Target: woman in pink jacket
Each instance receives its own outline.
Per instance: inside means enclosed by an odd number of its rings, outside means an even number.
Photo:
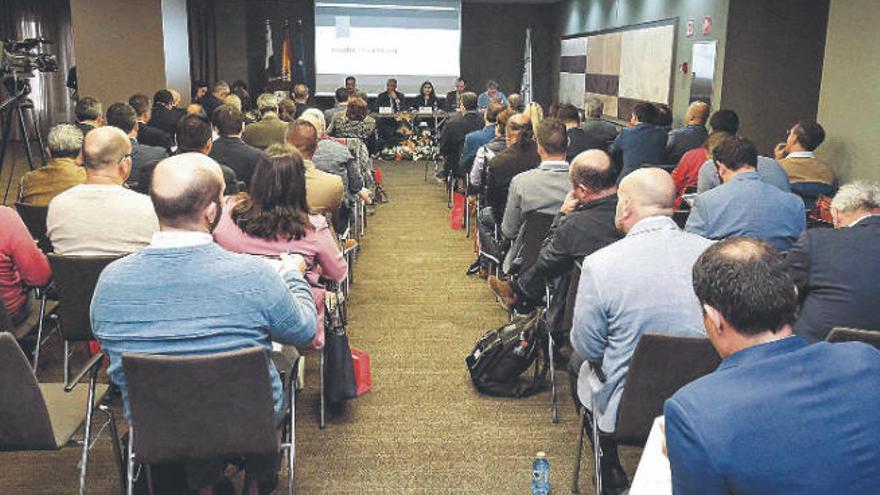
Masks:
[[[240,253],[276,257],[282,253],[295,253],[304,256],[308,267],[306,278],[310,282],[318,314],[318,331],[312,345],[319,350],[324,345],[324,304],[325,290],[319,283],[320,278],[337,282],[344,280],[347,274],[347,266],[324,217],[309,213],[306,197],[305,170],[301,156],[292,147],[281,145],[268,150],[269,154],[258,159],[250,184],[250,191],[227,199],[219,223],[213,233],[215,241],[226,250]]]

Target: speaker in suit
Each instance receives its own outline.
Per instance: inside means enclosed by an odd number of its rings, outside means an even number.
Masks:
[[[377,97],[376,102],[376,108],[391,107],[392,112],[396,113],[404,109],[406,105],[406,98],[404,94],[399,92],[395,92],[394,96],[390,95],[388,91],[380,93]]]
[[[213,142],[209,156],[214,159],[219,163],[223,163],[233,169],[238,180],[242,181],[248,187],[258,158],[264,154],[261,150],[247,144],[240,138],[236,136],[221,136]]]
[[[863,218],[849,227],[834,229],[812,229],[805,231],[789,251],[787,262],[798,289],[801,305],[799,317],[794,326],[795,333],[812,342],[823,340],[832,329],[839,326],[875,330],[880,330],[880,319],[878,285],[880,278],[880,214]]]

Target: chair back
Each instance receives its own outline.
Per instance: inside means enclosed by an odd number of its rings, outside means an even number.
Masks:
[[[32,238],[36,241],[39,248],[45,253],[52,252],[52,245],[47,236],[47,226],[46,222],[47,218],[48,206],[38,206],[17,202],[15,208],[29,232]]]
[[[831,343],[850,342],[863,342],[871,345],[880,350],[880,331],[836,327],[826,336],[826,341]]]
[[[690,209],[682,209],[680,210],[674,210],[672,217],[673,220],[679,228],[684,229],[690,214]]]
[[[2,331],[0,338],[0,398],[0,451],[42,450],[57,449],[47,408],[33,372],[27,359],[11,334]]]
[[[633,354],[619,408],[615,437],[620,444],[643,446],[647,440],[654,418],[663,414],[664,402],[685,385],[715,370],[721,361],[708,339],[697,337],[683,337],[654,334],[643,334],[640,339]]]
[[[524,226],[522,232],[522,241],[520,255],[522,261],[519,269],[519,273],[524,273],[537,261],[538,255],[545,239],[546,239],[555,216],[550,214],[531,211],[524,214]]]
[[[68,341],[85,341],[94,339],[90,322],[90,305],[100,273],[110,263],[122,256],[63,256],[49,253],[48,258],[53,274],[53,279],[58,291],[59,304],[56,309],[60,322],[60,330],[64,339]]]
[[[279,445],[275,427],[274,403],[265,348],[255,347],[247,349],[208,355],[174,356],[123,354],[122,365],[127,384],[129,405],[134,435],[133,448],[138,461],[150,464],[189,462],[242,455],[265,454],[277,451]]]
[[[565,286],[566,294],[561,333],[570,333],[573,323],[573,317],[574,311],[581,273],[581,269],[579,265],[575,264],[569,274],[569,278],[567,288]]]

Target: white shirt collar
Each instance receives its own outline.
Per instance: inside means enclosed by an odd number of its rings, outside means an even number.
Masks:
[[[167,249],[197,246],[212,243],[213,239],[211,235],[205,232],[185,231],[161,231],[153,234],[149,248]]]
[[[852,227],[856,225],[862,221],[863,220],[870,217],[877,216],[879,215],[877,214],[866,214],[857,219],[848,225],[847,227]]]
[[[789,153],[787,157],[790,158],[815,158],[814,152],[810,151],[794,151]]]

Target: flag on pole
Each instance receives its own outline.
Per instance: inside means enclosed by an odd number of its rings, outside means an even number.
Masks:
[[[290,81],[292,73],[292,65],[293,61],[291,40],[289,26],[285,21],[285,35],[282,48],[281,63],[281,78],[285,81]]]
[[[294,82],[306,84],[305,47],[303,26],[301,20],[297,20],[297,25],[295,31],[295,47],[296,55],[294,68],[295,72]]]
[[[265,63],[265,69],[268,77],[272,76],[274,72],[274,66],[273,61],[274,54],[272,40],[272,35],[270,19],[265,20],[266,48]]]
[[[523,103],[527,105],[531,103],[533,94],[532,81],[532,52],[531,31],[531,27],[527,27],[525,35],[525,44],[523,60],[524,63],[521,87],[520,93],[523,99]]]

